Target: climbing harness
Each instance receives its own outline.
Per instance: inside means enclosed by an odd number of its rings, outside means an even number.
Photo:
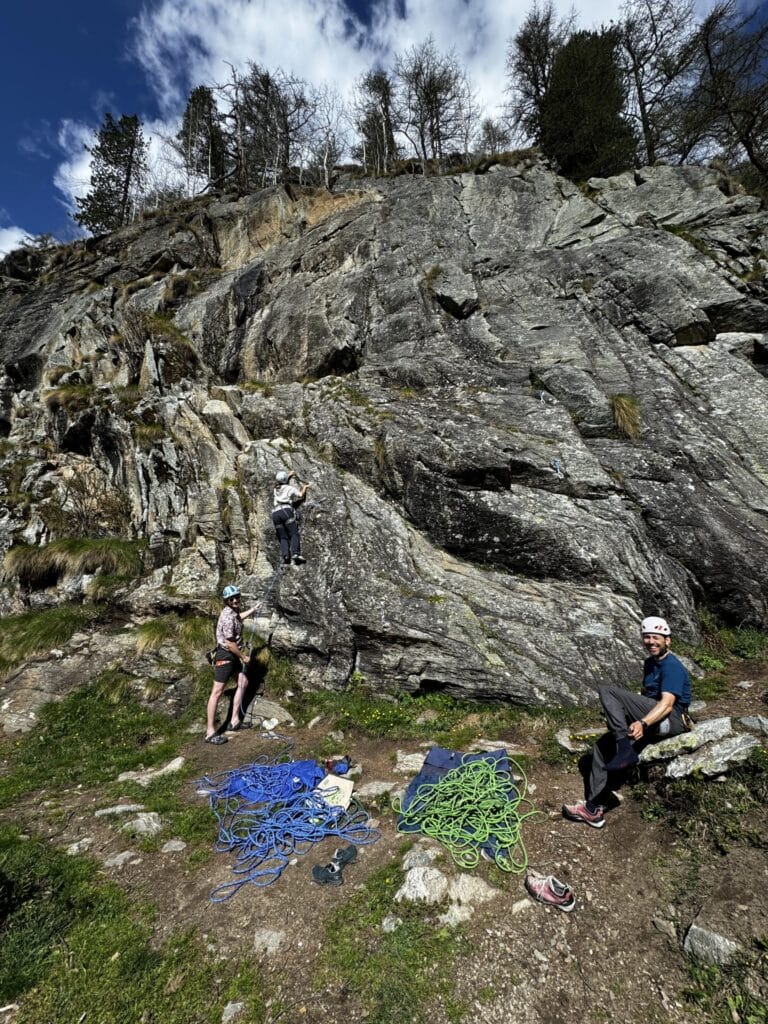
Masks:
[[[451,755],[460,762],[435,782],[428,781],[408,790],[402,800],[394,799],[393,806],[399,814],[398,831],[407,832],[420,831],[446,846],[456,864],[462,868],[474,868],[479,862],[481,853],[506,872],[521,873],[527,868],[528,860],[521,833],[525,821],[539,814],[525,796],[527,782],[520,766],[503,752],[490,755]],[[509,770],[509,765],[513,766],[521,781],[517,782]],[[437,750],[438,756],[452,753],[433,747],[432,756]],[[521,808],[527,805],[529,809],[521,812]]]
[[[279,878],[292,857],[306,854],[313,844],[329,836],[359,846],[377,842],[381,832],[370,826],[368,812],[353,798],[349,809],[330,805],[315,789],[325,775],[315,760],[294,761],[287,759],[293,743],[287,738],[273,733],[269,735],[284,741],[285,747],[273,758],[266,756],[249,765],[203,778],[198,784],[198,792],[209,796],[211,808],[218,822],[218,834],[214,849],[218,852],[235,851],[234,879],[215,888],[209,897],[213,903],[226,901],[247,884],[266,888]]]

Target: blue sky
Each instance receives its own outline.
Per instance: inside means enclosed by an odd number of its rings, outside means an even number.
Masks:
[[[389,65],[394,55],[423,40],[430,32],[443,52],[453,47],[467,67],[486,112],[493,114],[502,98],[505,46],[529,8],[529,0],[70,0],[69,4],[44,0],[7,0],[0,18],[0,93],[4,98],[4,142],[0,156],[0,253],[13,247],[26,234],[49,233],[64,241],[78,234],[71,217],[75,196],[87,192],[89,159],[84,147],[107,113],[140,115],[148,135],[170,134],[191,86],[224,80],[228,72],[226,60],[241,68],[248,58],[268,67],[291,71],[318,85],[326,80],[348,94],[358,75],[378,62]],[[576,4],[584,27],[616,16],[620,0],[585,0]],[[572,0],[555,0],[558,7],[569,10]]]

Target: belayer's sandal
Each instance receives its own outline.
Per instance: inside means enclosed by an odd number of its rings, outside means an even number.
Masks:
[[[227,743],[228,741],[226,737],[222,735],[218,734],[214,734],[205,738],[205,742],[211,744],[215,745],[219,745]]]

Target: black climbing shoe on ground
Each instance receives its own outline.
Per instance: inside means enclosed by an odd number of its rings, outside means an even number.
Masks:
[[[306,559],[301,555],[293,556],[293,564],[297,565],[301,565],[306,563]]]
[[[205,742],[211,744],[215,745],[219,745],[227,743],[228,741],[225,736],[218,734],[214,734],[205,738]]]
[[[327,885],[340,886],[343,882],[343,877],[339,865],[332,860],[327,866],[315,865],[312,870],[312,877],[315,882],[322,885]]]
[[[335,864],[340,868],[355,862],[357,857],[357,847],[348,844],[346,847],[339,848],[334,852],[331,863]]]

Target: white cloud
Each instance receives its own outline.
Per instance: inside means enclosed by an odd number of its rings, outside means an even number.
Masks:
[[[134,23],[133,53],[148,73],[165,117],[177,114],[193,86],[221,82],[229,76],[228,61],[240,70],[248,59],[269,68],[292,72],[316,85],[326,82],[349,94],[357,76],[377,63],[390,67],[395,56],[431,35],[442,52],[453,49],[468,69],[489,114],[503,101],[506,45],[531,6],[526,0],[373,0],[371,26],[364,26],[342,0],[293,0],[289,6],[282,0],[161,0],[151,9],[144,9]],[[616,18],[621,0],[586,0],[580,4],[580,25],[587,27]],[[571,10],[571,0],[558,0],[555,5],[565,14]]]
[[[29,239],[30,233],[22,228],[15,226],[0,227],[0,258],[19,247],[25,239]]]
[[[63,161],[59,164],[54,175],[54,185],[61,195],[61,200],[68,211],[72,213],[76,211],[75,196],[85,196],[90,184],[90,164],[91,158],[85,147],[93,143],[95,133],[92,127],[83,123],[67,119],[62,122],[59,128],[57,139],[58,146],[64,157]]]

